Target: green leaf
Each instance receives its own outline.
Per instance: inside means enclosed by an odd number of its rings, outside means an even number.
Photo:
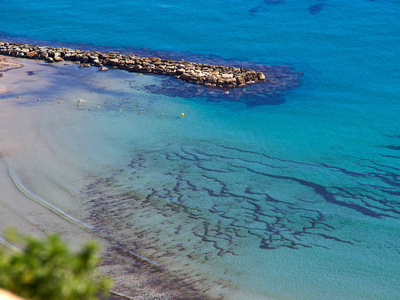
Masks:
[[[61,239],[58,235],[54,234],[48,236],[44,241],[31,236],[25,236],[20,234],[14,230],[8,229],[5,235],[8,242],[17,243],[25,248],[21,253],[17,252],[10,254],[0,250],[0,287],[11,291],[23,297],[35,300],[55,300],[96,299],[100,295],[107,295],[113,284],[111,279],[97,274],[96,269],[100,262],[99,249],[97,242],[92,241],[85,243],[81,250],[76,253],[72,253],[69,248]]]

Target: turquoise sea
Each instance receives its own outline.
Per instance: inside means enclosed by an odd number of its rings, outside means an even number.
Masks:
[[[7,163],[8,175],[28,194],[34,195],[116,241],[124,248],[152,261],[198,288],[205,287],[204,297],[231,299],[400,299],[400,21],[400,2],[392,0],[321,0],[141,1],[2,0],[0,12],[0,40],[118,51],[227,64],[264,65],[287,68],[300,74],[297,87],[282,91],[269,100],[254,95],[250,85],[238,100],[229,97],[217,89],[212,96],[200,96],[189,92],[191,85],[161,76],[142,75],[116,70],[100,72],[95,68],[79,68],[76,64],[35,66],[30,61],[25,68],[8,72],[0,82],[13,74],[34,74],[10,92],[0,94],[0,107],[6,105],[18,117],[0,116],[0,150],[19,149],[18,155],[0,155]],[[11,194],[2,190],[0,198],[7,202]],[[86,100],[81,108],[75,105],[78,98]],[[18,95],[23,88],[29,92]]]

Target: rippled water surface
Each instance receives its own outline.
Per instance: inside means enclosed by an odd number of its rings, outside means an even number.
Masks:
[[[33,194],[93,228],[100,234],[118,241],[122,247],[154,262],[198,287],[208,287],[210,296],[223,295],[228,299],[399,299],[400,163],[399,99],[400,7],[396,1],[288,1],[168,1],[99,3],[91,1],[5,1],[0,16],[1,39],[124,51],[227,64],[256,64],[303,74],[298,82],[266,100],[250,85],[236,96],[217,89],[211,95],[191,85],[160,76],[139,75],[116,70],[98,72],[95,68],[83,69],[73,64],[53,66],[29,63],[25,68],[7,72],[1,82],[16,73],[15,86],[0,95],[6,118],[2,117],[1,160],[6,161],[3,183],[11,176]],[[1,199],[10,199],[12,193],[2,192]],[[86,100],[80,108],[76,104],[78,98]]]

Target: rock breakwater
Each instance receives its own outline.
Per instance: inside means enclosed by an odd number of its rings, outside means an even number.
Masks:
[[[131,54],[122,54],[111,52],[108,53],[67,48],[58,48],[47,46],[43,46],[5,42],[0,42],[0,55],[4,55],[13,57],[43,60],[49,63],[53,63],[65,61],[73,61],[78,63],[83,67],[95,66],[100,68],[105,66],[125,70],[132,72],[168,75],[183,81],[195,84],[213,87],[230,89],[238,87],[243,87],[247,85],[265,81],[266,77],[263,72],[244,68],[221,66],[216,65],[166,59],[155,57],[142,57]]]

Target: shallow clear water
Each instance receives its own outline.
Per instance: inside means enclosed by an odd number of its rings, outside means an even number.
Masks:
[[[120,71],[99,72],[95,69],[79,69],[74,65],[49,67],[41,66],[32,78],[43,78],[40,84],[25,82],[0,100],[13,103],[19,89],[30,88],[11,112],[34,118],[33,130],[29,124],[20,126],[28,136],[27,127],[39,137],[19,148],[12,142],[21,131],[8,128],[0,149],[24,149],[21,156],[6,157],[11,169],[31,191],[103,232],[112,235],[128,248],[167,267],[173,272],[187,278],[201,278],[225,289],[216,291],[234,299],[268,298],[287,299],[397,299],[400,295],[398,274],[400,247],[398,236],[400,209],[400,120],[399,27],[400,7],[396,1],[278,1],[192,2],[162,1],[100,4],[90,1],[23,2],[4,1],[0,17],[2,39],[45,41],[137,50],[145,46],[166,53],[181,52],[184,58],[216,55],[223,58],[272,65],[285,65],[304,73],[299,86],[284,93],[285,102],[275,105],[246,106],[246,99],[238,102],[227,101],[221,91],[220,102],[186,97],[184,83],[181,98],[150,92],[149,86],[162,87],[170,81],[160,76],[141,76]],[[68,187],[80,195],[79,201],[66,196],[63,201],[56,186]],[[87,100],[82,107],[75,106],[78,98]],[[30,157],[45,152],[34,163]],[[36,102],[31,99],[48,97],[46,101]]]

